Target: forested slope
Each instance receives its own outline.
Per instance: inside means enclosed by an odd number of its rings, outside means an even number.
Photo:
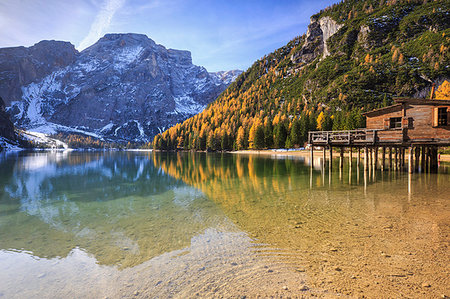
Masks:
[[[156,136],[153,143],[154,149],[171,150],[175,149],[214,150],[225,150],[255,148],[274,148],[302,146],[307,140],[307,132],[311,130],[352,129],[365,126],[362,112],[391,104],[394,97],[401,96],[428,97],[433,82],[440,86],[439,92],[444,92],[442,83],[449,79],[450,12],[450,1],[377,0],[367,1],[347,0],[327,8],[312,17],[306,34],[296,37],[283,47],[259,59],[201,113]]]

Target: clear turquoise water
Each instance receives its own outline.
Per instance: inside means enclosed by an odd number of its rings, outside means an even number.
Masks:
[[[401,296],[418,295],[411,287],[399,287],[399,283],[379,275],[377,279],[385,283],[383,292],[378,285],[355,284],[350,276],[357,276],[362,281],[373,281],[376,273],[382,268],[403,278],[403,272],[413,271],[417,274],[405,277],[410,285],[419,285],[425,280],[439,281],[432,294],[445,293],[448,280],[449,205],[450,177],[448,166],[442,165],[438,174],[407,174],[399,172],[365,172],[354,166],[350,170],[347,162],[340,172],[337,162],[331,173],[317,161],[313,170],[303,158],[277,158],[223,154],[188,154],[136,152],[42,152],[4,156],[0,157],[0,297],[106,297],[138,296],[149,297],[232,296],[242,294],[266,294],[277,291],[289,293],[307,284],[309,294],[329,292],[354,295],[361,290],[375,293],[390,292]],[[336,278],[336,265],[343,269],[347,276]],[[331,276],[339,284],[328,286],[327,281]]]

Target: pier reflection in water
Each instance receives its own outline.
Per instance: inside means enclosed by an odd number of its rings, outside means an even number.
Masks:
[[[424,281],[439,281],[427,294],[438,295],[445,290],[448,280],[447,274],[449,219],[449,176],[447,167],[441,167],[439,174],[414,174],[360,170],[355,161],[340,168],[336,159],[331,172],[321,160],[312,169],[305,158],[277,158],[223,154],[161,153],[113,153],[34,154],[3,158],[1,162],[0,195],[0,274],[0,292],[18,297],[42,295],[58,288],[60,296],[80,295],[117,296],[131,294],[138,288],[141,294],[191,295],[195,291],[202,295],[273,294],[272,286],[290,285],[285,294],[329,292],[339,294],[377,294],[393,296],[416,296],[422,294],[421,285]],[[18,272],[28,279],[19,288],[16,281]],[[65,273],[58,284],[53,280]],[[100,279],[103,287],[99,289],[99,283],[90,280]],[[304,284],[308,285],[309,291],[300,290]],[[83,272],[85,279],[78,277]]]
[[[433,290],[434,294],[445,293],[448,281],[447,268],[450,217],[449,204],[450,179],[448,166],[442,165],[437,174],[410,174],[399,171],[380,171],[368,166],[365,172],[354,160],[351,169],[347,158],[343,162],[343,168],[339,168],[339,159],[334,159],[332,169],[320,167],[327,164],[317,160],[312,169],[307,158],[280,158],[245,156],[178,154],[154,155],[155,163],[170,174],[201,190],[220,207],[231,220],[259,242],[278,249],[269,253],[307,270],[311,280],[318,287],[333,285],[338,290],[346,292],[353,289],[352,294],[365,294],[393,296],[415,296],[422,294],[421,285],[424,280],[443,281]]]

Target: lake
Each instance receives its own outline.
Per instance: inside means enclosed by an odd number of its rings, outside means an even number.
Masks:
[[[104,298],[143,297],[160,298],[269,296],[280,297],[439,297],[450,294],[450,250],[450,166],[442,163],[437,174],[411,174],[395,171],[363,171],[346,160],[341,171],[337,159],[331,172],[317,160],[312,169],[307,158],[229,154],[126,152],[72,152],[9,153],[0,157],[0,297],[9,298]]]

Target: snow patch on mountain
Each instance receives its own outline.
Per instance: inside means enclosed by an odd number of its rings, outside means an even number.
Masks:
[[[139,56],[139,55],[143,49],[140,45],[135,47],[127,47],[123,49],[119,52],[116,55],[114,63],[114,68],[118,70],[122,70],[128,67],[128,65],[134,62]]]
[[[205,109],[207,105],[201,105],[194,101],[191,97],[187,96],[179,96],[181,97],[176,97],[174,98],[175,102],[175,108],[174,113],[178,113],[186,115],[194,115],[199,113]]]
[[[235,81],[240,74],[242,74],[242,71],[238,70],[233,70],[229,71],[221,71],[213,73],[209,73],[212,75],[216,78],[216,84],[224,84],[228,85]]]

